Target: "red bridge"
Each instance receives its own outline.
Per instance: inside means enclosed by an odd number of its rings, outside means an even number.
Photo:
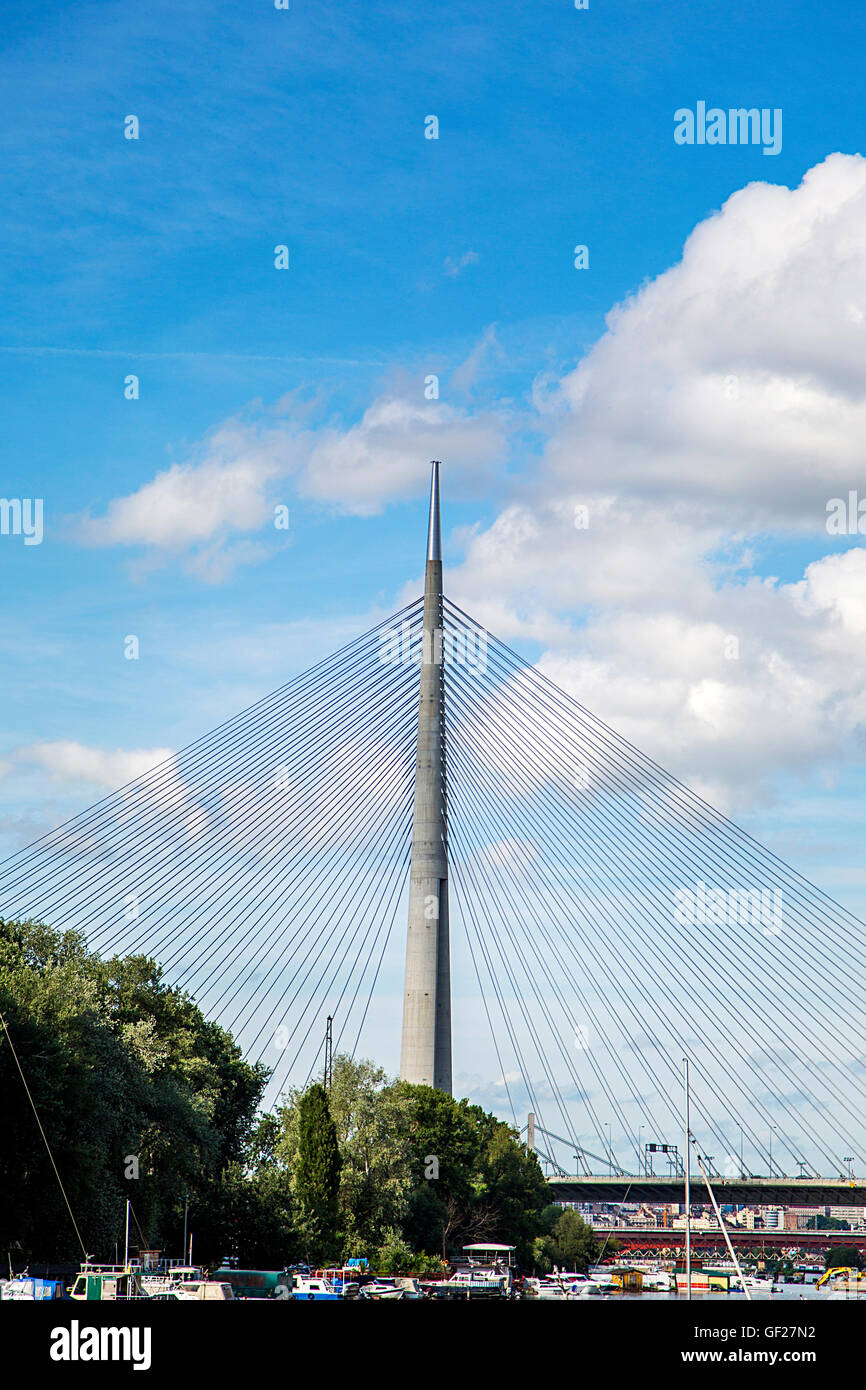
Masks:
[[[750,1251],[758,1254],[764,1250],[799,1250],[818,1255],[835,1245],[853,1246],[866,1253],[866,1232],[793,1230],[740,1230],[728,1228],[727,1233],[734,1247],[739,1250]],[[597,1227],[593,1228],[602,1243],[607,1236],[614,1238],[621,1244],[623,1253],[647,1253],[675,1255],[685,1252],[685,1232],[678,1229],[639,1229],[631,1227]],[[722,1231],[693,1231],[691,1238],[693,1251],[721,1252],[727,1248]]]

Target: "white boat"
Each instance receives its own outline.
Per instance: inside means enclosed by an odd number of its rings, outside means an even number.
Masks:
[[[599,1296],[602,1291],[597,1283],[587,1275],[580,1272],[558,1271],[552,1276],[565,1284],[570,1298]]]
[[[141,1272],[141,1284],[145,1292],[151,1297],[166,1294],[185,1289],[188,1285],[197,1284],[205,1279],[205,1273],[202,1267],[190,1265],[179,1265],[152,1272]]]
[[[573,1300],[586,1297],[601,1296],[603,1291],[594,1281],[581,1273],[563,1272],[556,1272],[552,1275],[544,1278],[532,1278],[525,1280],[525,1297],[549,1300]]]
[[[403,1299],[406,1295],[406,1290],[391,1280],[376,1279],[360,1287],[359,1294],[360,1298],[379,1300],[392,1300]]]
[[[333,1270],[320,1274],[295,1274],[294,1285],[291,1291],[291,1298],[304,1301],[334,1301],[358,1297],[359,1293],[358,1283],[335,1278]]]
[[[178,1284],[173,1292],[164,1297],[173,1297],[180,1301],[233,1301],[235,1296],[231,1283],[207,1280],[199,1280]]]
[[[554,1300],[566,1301],[567,1297],[566,1287],[556,1279],[534,1277],[524,1280],[524,1297],[533,1299]]]
[[[676,1279],[673,1272],[661,1270],[643,1270],[642,1287],[643,1291],[655,1291],[676,1292]]]
[[[0,1280],[0,1301],[45,1301],[66,1300],[68,1296],[66,1289],[61,1281],[32,1276],[26,1273],[8,1280]]]
[[[474,1299],[505,1298],[509,1296],[511,1288],[510,1276],[498,1271],[476,1268],[460,1269],[446,1279],[425,1282],[423,1286],[426,1297],[436,1299]]]
[[[774,1281],[749,1274],[744,1274],[743,1279],[743,1286],[749,1289],[750,1292],[769,1293],[773,1292],[775,1287]],[[736,1289],[740,1287],[739,1280],[737,1280],[732,1284],[732,1288]]]
[[[134,1264],[114,1265],[95,1264],[87,1260],[82,1266],[70,1290],[71,1299],[78,1301],[121,1301],[144,1300],[150,1297],[143,1285],[141,1268]]]

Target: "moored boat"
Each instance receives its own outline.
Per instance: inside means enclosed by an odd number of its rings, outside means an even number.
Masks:
[[[359,1287],[356,1281],[335,1277],[341,1272],[329,1270],[307,1274],[296,1274],[290,1296],[294,1299],[312,1301],[335,1301],[359,1297]]]
[[[142,1270],[131,1265],[101,1265],[88,1263],[83,1264],[70,1290],[70,1298],[79,1301],[123,1301],[144,1300],[150,1297],[142,1282]]]
[[[603,1296],[601,1288],[587,1276],[579,1273],[563,1272],[554,1272],[554,1274],[541,1278],[527,1278],[524,1282],[524,1297],[548,1300],[560,1300],[571,1301],[582,1298]]]
[[[364,1299],[385,1300],[396,1300],[403,1299],[406,1293],[405,1289],[392,1280],[380,1279],[374,1279],[360,1286],[359,1297]]]
[[[713,1291],[730,1292],[735,1291],[740,1287],[738,1278],[735,1271],[724,1269],[696,1267],[691,1270],[691,1292],[706,1292]],[[676,1286],[678,1292],[687,1292],[689,1287],[689,1277],[685,1271],[679,1269],[676,1273]]]
[[[48,1301],[69,1300],[69,1294],[62,1281],[33,1276],[26,1272],[22,1275],[0,1281],[0,1301]]]

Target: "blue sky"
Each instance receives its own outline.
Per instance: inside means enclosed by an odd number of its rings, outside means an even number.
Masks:
[[[866,17],[848,5],[606,3],[579,12],[567,0],[450,6],[191,3],[18,5],[3,18],[0,380],[3,496],[45,499],[44,543],[0,536],[4,615],[0,817],[7,851],[107,790],[116,771],[186,742],[397,608],[420,584],[428,458],[442,457],[446,544],[453,596],[612,723],[862,913],[863,764],[859,538],[827,536],[823,503],[861,481],[862,345],[855,339],[866,303],[862,167],[855,157],[863,144],[862,52]],[[674,111],[697,103],[783,110],[783,148],[676,146]],[[732,429],[703,405],[706,383],[734,378],[741,410]],[[583,498],[602,523],[582,553],[564,516]],[[818,167],[805,191],[775,203],[746,186],[764,181],[794,191]],[[713,642],[738,635],[742,657],[718,668]],[[838,291],[849,338],[835,330],[827,285]],[[275,504],[291,510],[289,537],[272,527]],[[687,238],[703,224],[690,261],[677,272]],[[589,246],[589,270],[573,267],[574,245]],[[128,373],[140,377],[140,399],[123,398]],[[289,246],[290,269],[274,269],[276,245]],[[123,658],[127,634],[140,638],[139,660]],[[139,117],[140,139],[123,139],[127,115]],[[427,375],[439,377],[439,401],[424,398]],[[439,117],[439,140],[424,139],[427,115]],[[787,464],[776,441],[801,439]],[[606,329],[606,315],[619,304],[622,328]]]

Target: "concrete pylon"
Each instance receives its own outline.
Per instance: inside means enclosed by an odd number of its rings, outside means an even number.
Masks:
[[[433,461],[426,569],[409,898],[409,906],[400,1075],[406,1081],[434,1086],[450,1093],[452,1088],[450,976],[443,639],[443,601],[439,488],[439,462]]]

